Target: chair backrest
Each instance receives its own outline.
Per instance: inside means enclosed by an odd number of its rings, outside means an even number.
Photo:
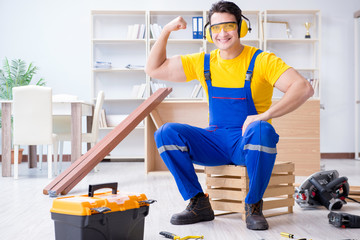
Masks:
[[[99,91],[97,98],[96,103],[94,110],[93,121],[92,126],[92,130],[91,132],[94,138],[97,139],[99,131],[99,123],[101,111],[103,106],[104,100],[105,95],[103,91]]]
[[[62,101],[64,102],[78,100],[78,96],[74,95],[66,94],[56,94],[52,96],[52,100],[55,102],[62,102]]]
[[[70,134],[71,132],[71,116],[53,116],[53,132],[56,134]],[[78,96],[74,95],[66,94],[55,94],[57,95],[53,95],[52,98],[53,102],[69,102],[78,100]]]
[[[52,144],[52,90],[48,87],[30,85],[28,86],[14,87],[12,91],[13,93],[13,140],[15,145],[35,145]]]

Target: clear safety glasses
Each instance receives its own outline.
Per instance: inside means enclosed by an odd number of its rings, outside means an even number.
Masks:
[[[236,30],[237,24],[236,22],[223,22],[221,23],[215,24],[210,26],[211,30],[212,33],[216,34],[220,33],[222,29],[226,32],[228,32]]]

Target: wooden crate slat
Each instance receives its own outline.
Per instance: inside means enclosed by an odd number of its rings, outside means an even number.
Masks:
[[[231,178],[227,176],[219,176],[215,177],[211,176],[206,178],[206,185],[209,186],[216,187],[233,188],[237,188],[241,189],[243,188],[247,188],[248,184],[248,179],[244,178],[246,177],[236,178]]]
[[[294,194],[294,187],[292,186],[277,186],[275,187],[268,187],[265,192],[263,198],[272,197],[274,197],[284,195],[290,195]]]
[[[205,167],[205,173],[208,174],[224,175],[233,176],[247,176],[247,172],[245,167],[243,166],[227,165],[223,165],[225,166],[207,167]]]
[[[244,204],[240,202],[222,201],[210,201],[211,205],[214,210],[226,211],[235,212],[243,212],[244,210]]]
[[[295,182],[295,175],[279,175],[273,174],[270,179],[269,184],[268,186],[272,186],[280,184],[290,184]]]
[[[217,198],[220,199],[239,200],[239,201],[245,199],[247,193],[245,191],[222,189],[212,188],[214,189],[207,189],[207,192],[212,200],[213,199]]]
[[[359,191],[360,191],[360,186],[354,186],[350,185],[350,190]]]
[[[285,172],[294,172],[295,170],[294,164],[293,164],[290,162],[276,162],[275,164],[272,172],[274,173]]]

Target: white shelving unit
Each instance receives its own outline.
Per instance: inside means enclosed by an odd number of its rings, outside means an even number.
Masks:
[[[359,147],[360,139],[360,124],[359,126],[360,120],[360,83],[359,85],[360,79],[360,74],[359,70],[360,66],[360,42],[359,44],[360,38],[360,10],[358,10],[358,11],[354,13],[354,27],[355,37],[354,54],[355,60],[354,65],[355,77],[354,81],[355,95],[355,159],[360,160],[360,145]]]
[[[288,64],[296,69],[301,74],[312,83],[315,91],[313,99],[320,99],[321,94],[320,87],[320,49],[321,15],[319,10],[266,10],[263,14],[264,19],[262,23],[263,27],[263,47],[264,51],[274,52],[279,57],[283,59]],[[310,34],[310,38],[305,38],[306,33],[305,22],[312,23],[309,30]],[[275,89],[274,92],[274,98],[280,98],[283,94]]]
[[[107,115],[124,115],[129,114],[137,107],[152,93],[151,88],[152,83],[160,83],[173,88],[173,91],[165,101],[180,104],[205,102],[203,93],[195,99],[190,96],[198,81],[194,81],[187,83],[173,83],[151,78],[143,72],[145,64],[150,51],[156,41],[153,37],[150,29],[150,25],[157,24],[162,27],[178,16],[182,16],[188,24],[187,29],[171,33],[167,47],[167,56],[187,54],[203,51],[208,53],[215,49],[215,45],[202,39],[192,39],[192,18],[198,16],[203,17],[203,25],[206,25],[208,12],[203,10],[185,11],[105,11],[95,10],[91,12],[92,31],[91,36],[92,90],[93,99],[101,89],[105,92],[104,108]],[[242,44],[254,46],[267,51],[272,51],[290,65],[294,67],[307,78],[320,79],[319,58],[320,46],[320,12],[316,10],[293,11],[279,10],[270,10],[263,12],[255,11],[243,11],[244,15],[250,19],[252,30],[246,37],[241,39]],[[145,134],[147,126],[139,126],[106,158],[111,159],[136,159],[145,157]],[[273,35],[267,32],[270,28],[270,21],[287,21],[291,29],[292,38]],[[145,25],[145,37],[141,39],[128,39],[128,28],[136,24]],[[144,95],[139,98],[133,94],[134,85],[146,84]],[[313,24],[310,29],[311,39],[304,39],[305,31],[304,22],[309,22]],[[111,62],[111,68],[96,68],[95,61]],[[104,137],[113,127],[101,128],[100,138]],[[125,67],[129,64],[137,66],[134,70]],[[314,98],[320,99],[320,91]]]
[[[147,58],[148,48],[147,33],[143,39],[128,39],[127,35],[129,26],[137,24],[147,26],[147,11],[91,11],[92,33],[91,40],[92,52],[91,56],[92,72],[92,96],[97,96],[98,91],[103,90],[105,94],[104,108],[107,115],[127,115],[143,102],[146,96],[139,98],[132,95],[134,85],[147,84],[147,77],[144,71],[145,62]],[[144,158],[144,126],[139,126],[106,157],[108,159],[131,159]],[[111,68],[96,68],[96,61],[107,62],[111,62]],[[105,127],[100,130],[100,139],[110,132],[114,127]],[[129,64],[143,67],[131,69],[125,68]]]

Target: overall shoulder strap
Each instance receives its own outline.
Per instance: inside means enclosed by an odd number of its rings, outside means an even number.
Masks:
[[[258,55],[263,52],[262,50],[258,49],[254,54],[252,58],[249,66],[247,71],[245,80],[250,82],[252,78],[254,68],[255,64],[255,61]]]
[[[205,80],[208,81],[206,80],[211,80],[210,67],[210,55],[208,52],[206,55],[205,53],[204,60],[204,70]]]

